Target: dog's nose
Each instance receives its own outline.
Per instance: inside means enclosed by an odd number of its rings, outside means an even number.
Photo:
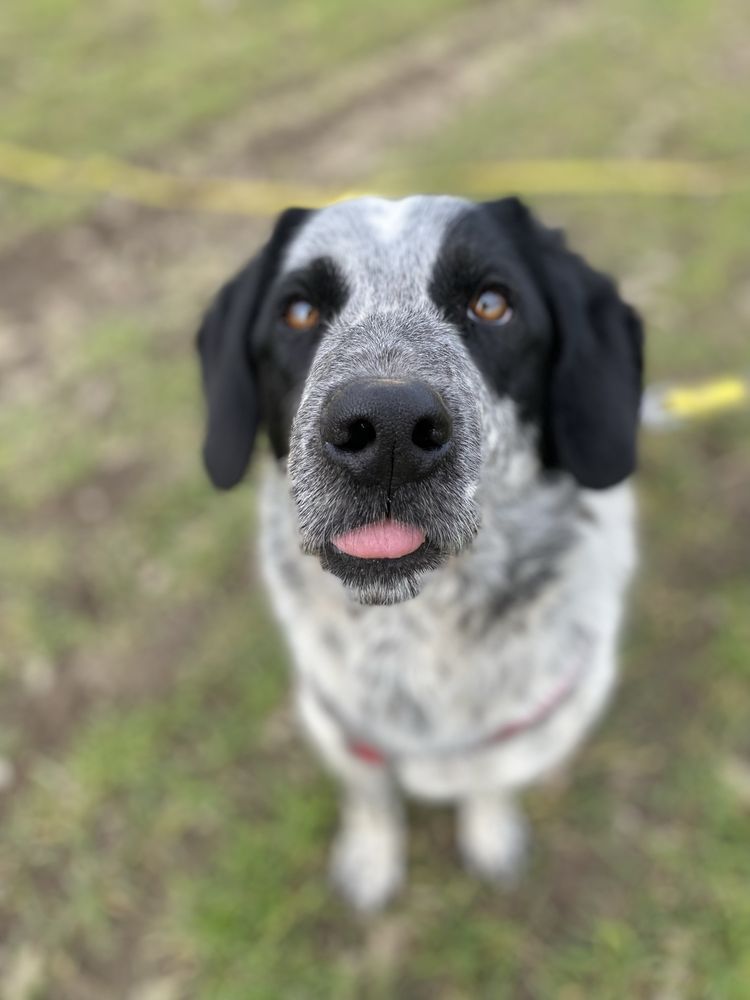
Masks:
[[[452,434],[451,416],[439,395],[423,382],[382,379],[370,379],[351,382],[333,394],[323,411],[321,429],[324,450],[332,462],[348,471],[356,480],[371,485],[384,485],[392,488],[427,477],[450,449]]]

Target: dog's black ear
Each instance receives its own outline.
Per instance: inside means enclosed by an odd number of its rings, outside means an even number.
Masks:
[[[220,489],[228,489],[240,482],[246,472],[261,417],[251,351],[251,334],[267,292],[276,274],[284,248],[308,214],[306,209],[288,209],[279,219],[270,240],[248,264],[221,289],[207,311],[197,335],[197,344],[207,405],[207,425],[203,449],[204,463],[212,483]]]
[[[592,269],[581,257],[568,250],[562,232],[544,227],[517,198],[498,203],[506,217],[522,232],[526,260],[542,287],[555,327],[555,340],[543,450],[547,464],[568,470],[582,486],[596,490],[614,486],[633,473],[637,462],[637,436],[643,376],[643,325],[637,312],[622,300],[612,279]]]
[[[603,489],[616,485],[634,472],[637,462],[637,442],[643,375],[643,325],[637,312],[622,300],[613,282],[607,276],[593,270],[579,257],[564,249],[559,249],[548,256],[548,287],[557,333],[557,351],[550,389],[550,425],[548,429],[556,464],[568,470],[582,486],[593,489]]]

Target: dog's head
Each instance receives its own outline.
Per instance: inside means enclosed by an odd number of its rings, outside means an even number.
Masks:
[[[479,205],[449,197],[415,197],[393,202],[369,197],[340,203],[320,211],[290,210],[280,217],[268,245],[219,292],[197,335],[209,414],[203,455],[212,482],[221,489],[237,485],[246,471],[259,425],[264,424],[278,460],[286,460],[304,547],[368,603],[390,603],[416,595],[425,573],[470,544],[478,529],[483,490],[491,478],[493,495],[538,475],[569,474],[581,487],[604,490],[633,472],[642,376],[642,327],[636,312],[621,300],[613,283],[568,250],[560,233],[543,227],[516,198]]]

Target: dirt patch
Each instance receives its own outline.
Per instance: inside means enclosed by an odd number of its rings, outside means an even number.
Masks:
[[[83,486],[78,485],[54,497],[37,509],[31,518],[26,520],[27,527],[40,526],[51,521],[63,522],[72,530],[78,527],[85,528],[121,514],[128,501],[156,471],[145,461],[136,455],[124,455],[99,467],[94,475],[89,477]]]
[[[108,654],[99,649],[68,655],[55,665],[35,664],[25,671],[21,682],[3,692],[3,717],[23,721],[24,745],[13,761],[13,782],[0,795],[0,816],[12,797],[22,790],[36,761],[58,755],[63,751],[71,734],[92,710],[114,704],[127,708],[169,689],[184,658],[194,646],[214,608],[204,601],[176,608],[156,627],[153,623],[147,640],[125,654]],[[78,604],[95,616],[97,600],[86,580],[79,576],[66,582],[69,589],[65,599]]]

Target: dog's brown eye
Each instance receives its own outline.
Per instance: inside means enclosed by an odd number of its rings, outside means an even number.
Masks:
[[[303,299],[297,299],[290,302],[286,307],[283,314],[283,319],[287,326],[292,329],[302,331],[311,329],[318,325],[320,318],[320,311],[309,302]]]
[[[506,295],[500,290],[496,288],[486,288],[473,297],[469,304],[468,309],[470,317],[485,322],[502,325],[508,322],[514,313]]]

